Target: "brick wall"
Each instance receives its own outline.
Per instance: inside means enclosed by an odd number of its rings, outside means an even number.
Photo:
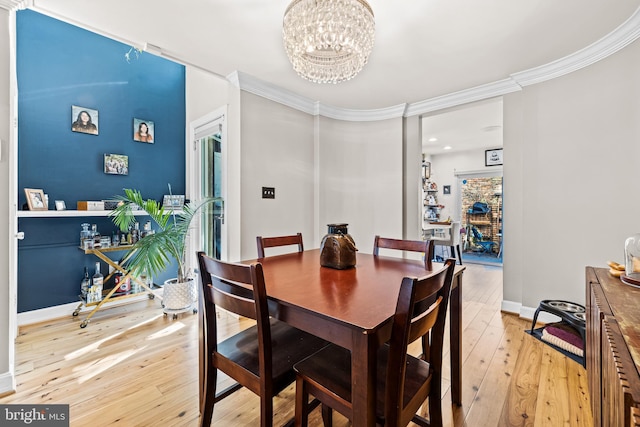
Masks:
[[[467,236],[470,236],[471,231],[471,227],[475,226],[479,232],[483,234],[483,240],[489,240],[495,242],[492,250],[495,254],[499,251],[501,226],[502,214],[501,210],[502,198],[502,177],[492,177],[488,178],[468,178],[462,188],[462,227],[467,227]],[[484,215],[472,215],[467,213],[476,202],[482,202],[487,204],[491,211]],[[473,251],[474,249],[472,242],[466,242],[467,237],[463,236],[463,248],[467,251]]]

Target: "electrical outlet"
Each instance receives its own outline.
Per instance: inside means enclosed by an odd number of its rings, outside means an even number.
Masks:
[[[275,199],[275,188],[273,187],[262,187],[262,198],[265,199]]]

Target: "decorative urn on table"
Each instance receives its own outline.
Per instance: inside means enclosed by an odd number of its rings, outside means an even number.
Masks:
[[[337,269],[346,269],[356,266],[356,251],[358,250],[353,239],[348,233],[348,224],[328,224],[328,234],[323,237],[321,244],[321,253],[320,260],[321,266]]]

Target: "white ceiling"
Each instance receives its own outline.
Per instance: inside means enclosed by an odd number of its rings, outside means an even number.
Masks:
[[[0,0],[5,3],[21,2],[36,10],[137,47],[149,44],[159,48],[164,56],[207,70],[224,78],[238,71],[280,89],[336,108],[358,110],[375,110],[430,100],[449,94],[508,79],[511,75],[553,62],[584,49],[611,33],[633,15],[640,5],[640,0],[369,0],[376,18],[376,42],[368,63],[360,74],[350,81],[335,85],[321,85],[308,82],[295,74],[284,52],[281,29],[283,13],[291,0],[94,0],[82,2],[75,0]],[[436,150],[446,142],[457,150],[468,144],[497,144],[488,140],[502,131],[484,132],[483,127],[501,125],[501,118],[495,118],[496,105],[489,103],[473,106],[469,112],[452,112],[453,116],[425,121],[427,132],[439,133],[440,142],[430,150]]]
[[[431,155],[480,149],[498,148],[503,146],[503,127],[502,98],[496,98],[479,102],[441,114],[429,116],[422,119],[423,153]]]

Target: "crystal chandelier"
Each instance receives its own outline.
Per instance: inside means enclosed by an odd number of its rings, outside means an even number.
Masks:
[[[295,71],[302,77],[316,83],[339,83],[350,79],[357,75],[367,62],[374,43],[375,27],[373,11],[366,0],[293,0],[284,14],[283,27],[283,36],[285,49]]]

